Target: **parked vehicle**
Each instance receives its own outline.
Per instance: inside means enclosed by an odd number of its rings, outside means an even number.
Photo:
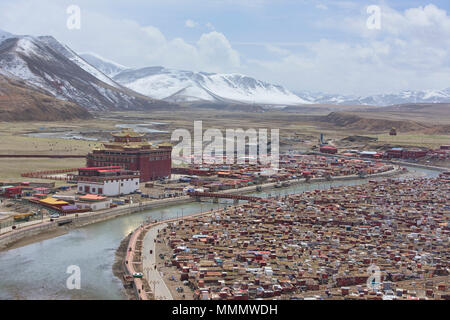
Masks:
[[[17,222],[29,221],[31,217],[35,215],[34,213],[22,213],[24,214],[19,214],[14,216],[14,221]]]

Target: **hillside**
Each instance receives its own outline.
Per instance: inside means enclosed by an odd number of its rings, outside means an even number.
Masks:
[[[156,100],[133,91],[117,83],[88,63],[67,46],[60,43],[52,37],[48,36],[37,37],[27,36],[9,36],[0,41],[0,73],[7,76],[10,74],[21,79],[27,83],[40,88],[57,98],[73,102],[90,110],[100,111],[109,110],[148,110],[174,108],[178,106],[162,101]]]
[[[400,113],[413,114],[411,113],[434,115],[439,115],[443,116],[450,117],[450,104],[446,103],[418,103],[416,104],[404,104],[378,108],[373,108],[365,109],[365,111],[370,112],[381,112]]]
[[[0,121],[48,121],[67,120],[88,119],[93,116],[85,109],[71,102],[65,101],[54,97],[37,88],[32,87],[19,80],[14,80],[10,78],[0,75]]]
[[[339,112],[333,112],[324,117],[318,118],[320,122],[326,122],[333,125],[333,126],[356,130],[361,130],[369,132],[381,132],[389,130],[392,128],[396,128],[400,132],[420,131],[429,130],[431,126],[421,123],[409,120],[393,120],[374,118],[367,118],[353,113]]]
[[[126,69],[115,75],[113,80],[128,88],[147,96],[157,99],[178,103],[203,102],[260,104],[271,105],[288,105],[309,104],[309,102],[300,98],[280,85],[276,85],[255,79],[251,77],[239,74],[222,74],[170,69],[162,67],[147,67],[138,69]],[[92,59],[91,62],[100,70],[108,73],[111,68],[111,64]]]

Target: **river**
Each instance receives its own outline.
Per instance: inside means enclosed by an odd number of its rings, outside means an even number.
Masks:
[[[147,218],[157,219],[168,218],[192,214],[225,206],[232,203],[213,204],[209,203],[189,203],[164,208],[160,208],[136,213],[76,229],[70,230],[67,234],[54,238],[41,241],[4,252],[0,252],[0,299],[89,299],[112,300],[126,299],[120,280],[113,275],[112,268],[115,257],[115,252],[122,239],[133,230]],[[335,186],[363,184],[369,180],[356,180],[352,181],[337,181],[303,184],[253,194],[261,196],[297,193],[317,189],[324,189]],[[71,275],[66,273],[67,267],[73,265],[79,266],[81,271],[81,290],[69,290],[66,286],[66,280]],[[409,167],[410,177],[436,177],[440,172]]]

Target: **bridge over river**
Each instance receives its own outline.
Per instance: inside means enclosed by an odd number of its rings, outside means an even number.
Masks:
[[[268,202],[271,200],[270,199],[253,196],[240,195],[232,194],[217,193],[205,192],[201,192],[193,191],[195,192],[190,192],[189,195],[198,199],[199,201],[202,197],[209,198],[213,198],[213,203],[218,203],[218,199],[231,199],[233,200],[235,204],[240,200],[254,202]]]

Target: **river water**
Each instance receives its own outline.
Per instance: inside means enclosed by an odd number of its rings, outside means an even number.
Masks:
[[[187,215],[222,207],[232,203],[219,204],[205,203],[191,203],[150,210],[136,213],[76,229],[71,230],[66,234],[58,237],[37,242],[29,245],[4,252],[0,252],[0,299],[100,299],[105,300],[126,299],[120,280],[113,275],[112,270],[116,250],[123,238],[136,228],[147,218],[158,219],[164,219]],[[368,180],[356,180],[354,181],[336,181],[295,185],[289,187],[271,190],[266,192],[254,193],[254,195],[262,196],[297,193],[317,189],[324,189],[334,186],[365,184]],[[79,266],[81,271],[81,290],[69,290],[66,286],[67,278],[71,275],[66,273],[67,267],[73,265]],[[422,169],[408,168],[412,177],[436,177],[440,172]]]

